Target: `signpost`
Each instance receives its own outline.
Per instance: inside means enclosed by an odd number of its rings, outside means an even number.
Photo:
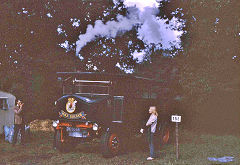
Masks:
[[[179,136],[178,131],[178,123],[182,122],[181,121],[181,116],[176,115],[172,115],[171,117],[171,121],[176,123],[176,157],[178,160],[179,156],[179,151],[178,136]]]

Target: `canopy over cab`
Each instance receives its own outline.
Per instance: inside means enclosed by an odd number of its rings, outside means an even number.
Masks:
[[[142,98],[157,98],[156,90],[160,85],[164,85],[152,79],[135,76],[127,74],[114,74],[94,72],[57,72],[57,78],[61,83],[63,91],[63,94],[77,94],[83,96],[105,95],[120,96],[129,96]]]

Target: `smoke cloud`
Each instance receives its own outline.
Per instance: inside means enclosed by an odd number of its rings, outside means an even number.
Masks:
[[[180,41],[179,37],[181,34],[181,32],[174,30],[173,30],[171,26],[176,25],[176,19],[172,19],[169,24],[166,24],[166,20],[157,18],[156,15],[159,12],[157,8],[145,7],[143,11],[144,12],[139,13],[140,15],[140,19],[142,23],[141,27],[138,30],[138,37],[143,40],[146,44],[160,44],[162,49],[169,49],[172,47],[170,46],[175,46],[180,49]]]
[[[123,33],[130,30],[135,26],[138,25],[138,37],[142,40],[147,44],[154,44],[159,45],[163,49],[171,49],[171,45],[180,48],[180,41],[179,37],[183,33],[176,30],[173,30],[172,26],[182,26],[178,23],[176,19],[174,19],[168,24],[165,23],[167,20],[160,19],[155,16],[160,11],[155,7],[146,7],[140,10],[135,6],[133,7],[128,7],[128,15],[125,17],[121,15],[117,15],[117,21],[109,21],[104,24],[101,20],[95,21],[95,26],[89,25],[88,26],[85,34],[79,35],[79,39],[76,43],[76,54],[78,54],[83,47],[88,43],[100,37],[115,38],[120,32]]]

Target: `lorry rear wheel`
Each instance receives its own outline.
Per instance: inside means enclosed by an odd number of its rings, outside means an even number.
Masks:
[[[162,139],[162,143],[165,144],[169,143],[170,133],[170,129],[168,128],[167,127],[164,131],[164,133]]]
[[[162,124],[160,132],[157,133],[158,140],[157,140],[159,144],[160,145],[162,146],[163,145],[171,143],[173,137],[172,130],[173,129],[169,128],[171,127],[165,124]]]
[[[119,136],[115,133],[109,132],[107,132],[103,134],[101,138],[101,145],[102,153],[103,157],[112,157],[118,154],[120,150],[121,146],[121,142]]]

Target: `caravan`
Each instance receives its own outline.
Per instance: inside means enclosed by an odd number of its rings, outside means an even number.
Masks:
[[[9,126],[9,127],[13,125],[14,123],[14,109],[16,97],[15,96],[11,94],[6,92],[0,91],[0,134],[3,134],[4,132],[3,126]]]

